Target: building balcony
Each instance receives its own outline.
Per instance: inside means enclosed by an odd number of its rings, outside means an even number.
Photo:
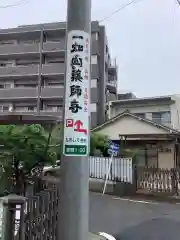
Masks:
[[[0,57],[11,59],[13,59],[20,56],[29,54],[33,55],[38,56],[40,51],[40,43],[34,43],[30,44],[18,44],[0,45]],[[43,50],[42,48],[43,53],[48,53],[53,52],[51,53],[58,52],[65,52],[65,41],[61,41],[57,42],[47,42],[43,43]]]
[[[59,52],[63,52],[64,55],[65,53],[65,45],[66,47],[65,42],[63,39],[62,41],[56,42],[52,42],[48,41],[50,42],[43,43],[43,53],[49,53],[53,52],[51,53],[55,52],[55,53]]]
[[[23,99],[30,100],[36,100],[38,97],[38,88],[36,87],[17,87],[13,88],[6,88],[0,89],[0,100],[21,100],[21,98],[23,102]],[[62,85],[54,87],[50,87],[42,86],[41,89],[41,93],[40,95],[41,99],[46,100],[59,99],[57,100],[63,99],[64,93],[64,86],[60,86]],[[97,98],[97,94],[96,89],[93,89],[91,92],[91,101],[94,103],[96,103],[98,99]]]
[[[114,80],[110,81],[109,79],[106,83],[107,90],[111,93],[117,94],[117,81],[116,80],[112,81]]]
[[[29,65],[27,66],[16,66],[0,67],[0,78],[13,79],[11,78],[16,79],[24,77],[27,77],[38,76],[39,72],[39,65]],[[51,64],[44,64],[42,67],[41,74],[45,76],[49,76],[64,75],[65,71],[65,64],[63,63],[55,63]],[[97,79],[99,76],[99,70],[98,65],[94,65],[96,64],[92,65],[92,78]]]
[[[38,43],[36,44],[18,44],[0,45],[0,57],[4,59],[8,58],[9,59],[10,59],[21,56],[21,55],[28,54],[38,55],[39,51],[39,45]]]
[[[46,64],[42,66],[42,75],[48,76],[49,75],[61,75],[63,74],[64,76],[65,70],[65,64],[63,63],[55,63],[51,64]]]
[[[64,88],[63,86],[61,87],[42,87],[41,90],[41,98],[44,99],[51,99],[53,98],[58,99],[63,98],[64,94]]]
[[[115,80],[108,80],[107,83],[107,85],[111,86],[116,88],[117,86],[117,81]]]
[[[25,99],[29,98],[27,99],[32,99],[37,97],[37,89],[35,88],[11,88],[7,89],[0,89],[0,99],[3,100],[7,100],[22,99],[27,98]]]
[[[12,99],[10,100],[21,99],[37,99],[38,95],[38,89],[36,88],[28,88],[25,87],[21,88],[14,88],[4,89],[0,89],[0,99],[5,100]],[[53,99],[51,98],[59,99],[63,97],[64,93],[64,88],[62,87],[42,87],[41,90],[41,98],[44,99]]]
[[[108,66],[108,73],[109,75],[117,77],[118,73],[117,75],[118,70],[116,62],[116,59],[114,59],[110,62],[112,63]]]
[[[41,115],[39,116],[50,116],[59,117],[59,120],[62,121],[62,111],[58,111],[54,112],[55,111],[49,111],[41,110],[39,114]],[[13,113],[12,112],[17,114],[32,115],[37,115],[37,111],[23,111],[23,110],[21,111],[17,110],[19,111],[14,110],[12,111],[0,111],[0,115],[5,115],[9,113]]]
[[[11,78],[15,79],[23,76],[33,76],[38,75],[39,70],[38,69],[38,65],[30,65],[28,66],[12,66],[4,67],[0,67],[0,78]]]
[[[117,76],[117,67],[112,65],[108,67],[108,74],[115,76]]]
[[[0,78],[9,78],[18,79],[20,76],[22,79],[22,76],[26,77],[31,76],[38,76],[39,72],[39,65],[31,65],[27,66],[16,66],[0,67]],[[42,66],[42,75],[59,75],[64,74],[65,70],[65,64],[63,63],[55,63],[53,64],[46,64]]]
[[[0,58],[7,59],[9,59],[8,60],[17,58],[21,56],[32,55],[35,57],[39,57],[40,49],[40,43],[27,43],[23,44],[6,44],[0,45]],[[49,55],[65,56],[65,48],[66,46],[64,38],[61,42],[61,40],[58,42],[49,41],[47,42],[43,42],[42,53]],[[92,54],[98,54],[99,52],[99,50],[98,41],[93,41],[92,46]]]

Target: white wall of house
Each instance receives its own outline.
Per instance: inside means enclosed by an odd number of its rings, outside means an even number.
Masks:
[[[174,95],[173,94],[172,99],[176,101],[175,102],[173,105],[172,103],[170,107],[171,113],[171,122],[173,127],[179,130],[180,130],[180,94],[176,95]]]
[[[170,112],[170,122],[168,122],[164,121],[163,125],[167,125],[176,129],[180,130],[180,95],[172,95],[171,98],[176,102],[172,104],[162,104],[156,103],[158,104],[152,104],[148,103],[142,104],[132,103],[130,102],[125,106],[120,103],[116,105],[110,103],[109,106],[109,118],[112,118],[125,111],[125,110],[129,110],[130,112],[134,114],[138,114],[145,113],[145,117],[148,119],[153,120],[153,116],[152,118],[153,113],[160,112]]]
[[[101,134],[106,135],[110,138],[109,139],[115,140],[119,140],[120,139],[119,134],[123,135],[124,136],[131,135],[136,134],[134,135],[156,134],[166,134],[167,132],[166,130],[159,128],[156,127],[143,121],[140,121],[130,116],[124,116],[120,118],[120,119],[108,124],[97,131],[97,132]]]

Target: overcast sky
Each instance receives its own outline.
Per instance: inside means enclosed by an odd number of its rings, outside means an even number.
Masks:
[[[138,96],[154,96],[172,94],[180,94],[180,7],[175,0],[142,0],[135,4],[133,4],[113,15],[110,15],[122,5],[133,0],[93,0],[92,7],[92,20],[102,20],[107,16],[111,16],[100,23],[106,26],[109,45],[112,57],[116,57],[119,69],[119,91],[132,91]],[[26,3],[17,7],[1,8],[4,6],[18,2],[21,0],[0,0],[0,28],[9,28],[24,24],[31,24],[47,22],[64,21],[66,18],[66,4],[67,0],[30,0]]]

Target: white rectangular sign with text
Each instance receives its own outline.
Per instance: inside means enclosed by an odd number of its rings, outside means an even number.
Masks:
[[[77,30],[73,30],[68,33],[67,40],[67,52],[66,79],[66,89],[65,102],[64,137],[63,154],[67,156],[87,156],[89,153],[89,124],[90,108],[89,110],[90,102],[90,91],[89,93],[91,77],[90,66],[91,59],[90,46],[91,42],[90,38],[90,34],[83,31]]]

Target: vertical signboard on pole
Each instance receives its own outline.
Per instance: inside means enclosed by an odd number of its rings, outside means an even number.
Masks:
[[[67,60],[66,73],[66,87],[65,108],[64,133],[63,154],[67,156],[87,156],[89,153],[89,108],[90,102],[89,104],[90,95],[89,97],[90,77],[90,56],[91,58],[90,49],[90,35],[83,31],[77,30],[73,30],[68,33],[67,38]]]

